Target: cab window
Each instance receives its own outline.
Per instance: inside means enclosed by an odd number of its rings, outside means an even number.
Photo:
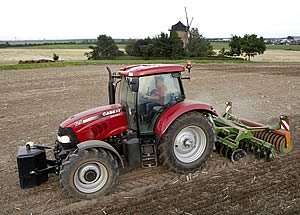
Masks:
[[[181,88],[179,82],[179,77],[175,77],[170,74],[162,74],[160,75],[148,76],[140,77],[139,82],[138,105],[138,112],[139,126],[140,132],[145,133],[153,132],[153,128],[156,121],[160,114],[167,108],[172,105],[177,103],[182,100],[182,95]]]

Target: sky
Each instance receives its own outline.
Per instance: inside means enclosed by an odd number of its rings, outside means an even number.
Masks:
[[[160,32],[168,32],[171,26],[179,21],[186,23],[184,8],[186,6],[188,11],[189,19],[193,18],[192,27],[197,27],[202,35],[208,38],[227,38],[233,35],[241,35],[253,33],[266,38],[273,37],[300,36],[300,0],[290,0],[286,1],[280,0],[251,0],[247,1],[241,0],[128,0],[111,0],[107,1],[97,0],[1,0],[0,5],[0,40],[22,40],[45,39],[71,39],[94,38],[101,34],[105,34],[117,38],[140,38],[151,37],[160,34]]]

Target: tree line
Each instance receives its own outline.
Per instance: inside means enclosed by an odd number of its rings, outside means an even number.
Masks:
[[[185,57],[205,57],[209,56],[214,55],[213,48],[208,40],[200,34],[197,28],[193,28],[189,33],[188,43],[185,48],[183,43],[181,39],[176,32],[171,32],[170,35],[165,33],[161,33],[161,34],[152,38],[148,37],[144,39],[132,40],[128,41],[125,47],[125,51],[127,55],[132,56],[141,57],[145,59],[154,58],[158,58],[179,59]],[[105,35],[100,35],[97,39],[95,46],[89,46],[93,50],[84,54],[90,59],[97,60],[97,59],[113,57],[125,55],[125,53],[118,50],[117,46],[113,39],[109,36]]]
[[[15,48],[30,47],[34,47],[50,45],[69,45],[86,44],[90,44],[96,42],[93,40],[87,40],[89,39],[78,42],[73,41],[67,42],[52,42],[34,43],[28,43],[28,42],[17,44],[12,44],[7,41],[4,43],[0,43],[0,48]]]

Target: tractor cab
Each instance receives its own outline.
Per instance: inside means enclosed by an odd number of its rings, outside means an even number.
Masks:
[[[118,75],[114,74],[110,76],[110,80],[109,85],[110,102],[111,104],[115,102],[115,96],[119,97],[117,103],[121,104],[125,107],[128,124],[129,129],[136,132],[141,135],[152,135],[158,118],[166,109],[184,100],[185,96],[181,80],[181,74],[184,70],[184,67],[180,65],[140,65],[136,66],[133,66],[121,68]],[[115,81],[116,78],[122,79],[119,81]],[[117,86],[120,81],[120,85],[118,88]]]

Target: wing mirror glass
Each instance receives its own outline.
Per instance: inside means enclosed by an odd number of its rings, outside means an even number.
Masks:
[[[139,82],[139,81],[138,77],[130,77],[129,79],[128,77],[128,81],[130,89],[134,92],[138,92]]]

